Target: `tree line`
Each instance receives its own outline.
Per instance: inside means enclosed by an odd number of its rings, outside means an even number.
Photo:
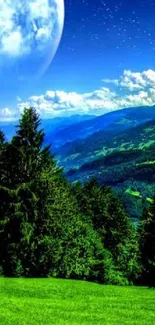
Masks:
[[[15,134],[10,142],[6,141],[4,133],[0,130],[0,272],[1,276],[16,277],[56,277],[88,280],[108,284],[115,284],[124,285],[132,283],[150,285],[154,285],[155,281],[153,275],[155,271],[155,202],[143,213],[137,230],[135,228],[123,206],[122,202],[113,193],[109,187],[99,185],[95,178],[82,184],[78,182],[71,184],[65,177],[61,168],[57,166],[55,159],[51,152],[51,146],[44,146],[44,131],[40,127],[41,121],[34,108],[25,108],[17,126]]]

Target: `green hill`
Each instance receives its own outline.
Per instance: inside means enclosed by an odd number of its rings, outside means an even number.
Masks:
[[[144,325],[155,325],[155,317],[154,290],[141,287],[126,287],[104,286],[86,282],[65,280],[53,279],[12,279],[0,278],[0,325],[40,325],[44,324],[49,325],[96,325]]]
[[[63,164],[67,167],[72,164],[79,166],[86,162],[92,161],[98,158],[101,158],[111,154],[112,153],[128,151],[134,150],[136,149],[141,150],[149,148],[155,147],[155,120],[153,120],[144,123],[144,124],[134,127],[122,132],[117,133],[113,131],[111,133],[104,130],[97,132],[83,140],[79,140],[60,148],[58,152],[59,157],[62,162],[65,157],[66,159],[66,163]]]
[[[132,217],[135,218],[139,217],[145,204],[149,204],[153,195],[155,186],[155,120],[152,120],[136,127],[131,128],[118,134],[111,133],[111,134],[101,131],[100,131],[81,141],[70,143],[70,150],[65,152],[63,150],[61,156],[59,153],[59,161],[64,167],[68,177],[72,181],[83,181],[92,177],[97,177],[100,183],[112,186],[114,190],[123,200],[125,206]],[[133,192],[138,192],[140,195],[133,195]]]
[[[120,132],[139,125],[148,121],[155,118],[155,106],[145,106],[143,107],[136,107],[121,109],[116,110],[105,114],[81,121],[78,124],[76,121],[64,128],[58,129],[53,138],[49,133],[48,136],[49,141],[56,141],[59,145],[67,143],[67,146],[64,146],[64,150],[68,148],[68,144],[76,140],[81,139],[81,141],[87,137],[92,135],[96,132],[103,131],[109,134],[113,133],[116,134]]]

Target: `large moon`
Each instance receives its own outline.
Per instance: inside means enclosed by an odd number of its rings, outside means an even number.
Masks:
[[[32,78],[44,73],[50,64],[57,50],[62,34],[64,22],[64,0],[0,0],[0,73],[6,76],[10,74],[10,69],[13,73],[15,78],[19,80],[24,80],[30,77]]]

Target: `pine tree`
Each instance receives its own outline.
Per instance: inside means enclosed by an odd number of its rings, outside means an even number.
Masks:
[[[33,178],[37,179],[40,175],[41,171],[50,166],[51,163],[55,164],[53,158],[50,153],[50,146],[43,147],[44,137],[44,131],[40,128],[41,122],[39,116],[34,108],[28,108],[30,109],[25,108],[22,116],[19,122],[18,128],[16,132],[16,136],[13,137],[12,144],[19,152],[20,158],[20,174],[22,174],[22,180],[20,181],[26,182],[33,179]]]
[[[106,258],[106,253],[96,232],[86,221],[78,206],[77,201],[72,192],[72,188],[64,176],[61,169],[57,167],[48,147],[44,147],[43,143],[44,137],[44,132],[39,130],[40,122],[39,117],[34,109],[25,109],[20,121],[16,134],[3,151],[3,170],[5,176],[1,182],[0,187],[0,207],[1,211],[0,234],[0,262],[4,274],[8,276],[25,276],[29,277],[46,276],[54,276],[78,278],[92,278],[97,280],[104,281],[104,265]],[[97,265],[100,265],[100,269],[96,269]],[[106,277],[109,269],[107,266]]]
[[[141,257],[143,269],[142,278],[141,277],[142,284],[148,285],[151,286],[155,286],[155,276],[154,278],[155,270],[155,197],[154,200],[150,207],[150,208],[147,209],[145,208],[142,216],[140,222],[139,227],[140,245]]]
[[[128,216],[124,210],[122,205],[109,188],[99,185],[95,179],[82,185],[79,183],[73,186],[65,178],[62,169],[57,167],[49,146],[44,147],[44,131],[40,128],[41,122],[34,108],[24,110],[15,135],[10,143],[5,142],[4,134],[0,132],[0,264],[4,275],[11,276],[43,277],[48,276],[56,276],[69,278],[86,279],[115,284],[125,284],[126,279],[132,281],[137,271],[137,245],[135,233]]]
[[[92,220],[94,228],[98,233],[101,239],[104,248],[108,250],[112,255],[114,263],[118,270],[120,270],[129,281],[133,281],[139,274],[139,263],[138,238],[135,230],[132,224],[128,215],[125,211],[121,202],[112,192],[110,188],[106,186],[99,186],[98,182],[94,178],[83,185],[81,185],[78,183],[73,186],[73,190],[78,200],[81,211],[86,215],[88,220]]]
[[[1,188],[1,223],[3,227],[0,240],[3,246],[3,258],[1,256],[4,273],[8,275],[16,275],[23,272],[26,275],[31,275],[34,271],[31,269],[36,269],[35,260],[35,256],[38,239],[35,235],[39,216],[41,216],[42,221],[47,215],[46,199],[42,204],[43,208],[40,207],[41,197],[39,197],[42,188],[44,188],[44,181],[42,181],[42,174],[47,168],[51,168],[56,165],[49,151],[49,147],[43,148],[44,131],[38,130],[40,123],[39,117],[34,109],[30,108],[31,109],[25,109],[20,121],[18,129],[16,134],[13,138],[11,142],[7,144],[2,152],[1,159],[2,164],[1,175],[2,175],[0,184]]]
[[[0,145],[3,144],[4,144],[5,140],[5,136],[3,131],[0,130]]]

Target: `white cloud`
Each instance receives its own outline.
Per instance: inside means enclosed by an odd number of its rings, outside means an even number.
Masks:
[[[125,88],[131,91],[146,89],[148,87],[155,87],[155,71],[150,69],[142,72],[133,72],[129,70],[126,70],[124,71],[122,77],[121,75],[119,79],[103,79],[102,81],[105,83],[110,83],[120,87]]]
[[[12,110],[9,108],[5,107],[5,108],[0,109],[0,121],[9,121],[16,120],[17,118],[16,112]]]
[[[151,70],[149,70],[142,72],[138,72],[124,71],[122,75],[117,81],[118,82],[111,80],[112,85],[113,83],[115,89],[111,89],[107,87],[102,87],[99,89],[87,93],[67,92],[60,90],[55,91],[53,90],[47,90],[44,94],[38,95],[34,95],[30,97],[24,101],[21,98],[17,97],[17,109],[18,115],[23,111],[24,107],[28,107],[32,106],[36,108],[41,117],[52,117],[68,115],[72,115],[78,113],[83,114],[87,113],[92,114],[103,114],[107,112],[115,110],[129,107],[148,106],[155,105],[155,71]],[[4,113],[0,115],[0,120],[8,115],[10,119],[10,111],[4,109]],[[108,80],[108,84],[111,82]]]
[[[32,48],[34,49],[34,44],[36,50],[41,51],[44,49],[46,44],[50,41],[55,39],[57,33],[58,38],[62,31],[62,26],[64,11],[63,4],[63,0],[0,0],[0,55],[7,55],[11,57],[19,57],[28,53],[31,52]]]
[[[118,79],[102,79],[103,82],[107,84],[113,84],[118,85]]]

